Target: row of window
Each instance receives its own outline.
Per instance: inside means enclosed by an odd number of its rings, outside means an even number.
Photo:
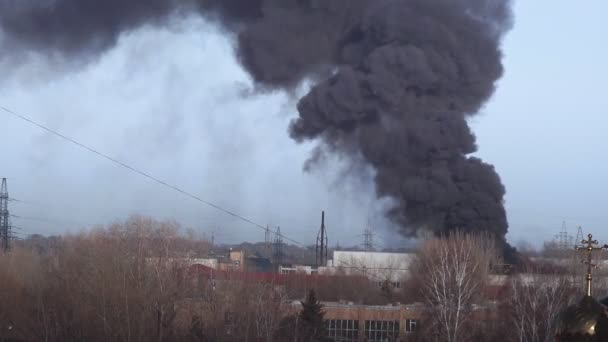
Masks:
[[[399,321],[371,321],[365,320],[365,336],[367,341],[372,342],[396,341],[399,336]]]
[[[397,341],[399,337],[399,321],[384,321],[366,320],[364,332],[365,336],[365,341],[374,342]],[[328,336],[332,341],[341,342],[351,342],[358,341],[359,335],[359,320],[326,320],[325,322],[328,332]],[[415,332],[418,324],[417,320],[408,318],[405,322],[405,332]]]
[[[388,283],[384,281],[379,281],[375,283],[379,288],[383,288],[387,285],[390,285],[391,288],[400,288],[401,286],[400,282],[388,282]]]
[[[340,342],[345,342],[358,341],[359,331],[359,320],[326,320],[325,322],[327,329],[328,333],[328,337],[333,341]]]

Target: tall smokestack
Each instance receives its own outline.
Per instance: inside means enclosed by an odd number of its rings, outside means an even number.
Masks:
[[[328,239],[324,217],[325,219],[324,211],[322,211],[321,220],[321,226],[317,236],[316,251],[316,266],[325,266],[327,262],[328,254]]]
[[[55,0],[46,2],[8,1],[0,3],[0,27],[5,33],[4,52],[31,49],[44,53],[62,53],[69,57],[91,58],[114,44],[119,34],[145,23],[160,24],[180,13],[195,11],[218,19],[228,29],[237,33],[237,54],[242,64],[260,87],[275,89],[291,89],[307,78],[314,80],[316,85],[298,103],[299,116],[290,124],[289,133],[296,141],[315,140],[318,146],[310,162],[323,161],[323,154],[336,154],[374,169],[377,197],[392,199],[393,204],[386,214],[401,227],[401,233],[410,237],[422,229],[440,234],[456,229],[491,232],[506,245],[507,221],[503,201],[505,190],[494,167],[471,155],[478,149],[466,119],[478,112],[495,90],[495,83],[503,73],[500,46],[501,38],[511,25],[510,0],[130,0]]]

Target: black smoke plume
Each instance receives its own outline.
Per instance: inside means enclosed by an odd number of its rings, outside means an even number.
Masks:
[[[477,150],[475,139],[466,121],[467,117],[478,112],[495,90],[495,83],[503,73],[500,46],[501,38],[511,25],[510,3],[506,0],[155,0],[71,0],[23,1],[1,0],[0,5],[0,26],[5,36],[4,49],[14,48],[88,58],[114,45],[121,33],[145,24],[157,25],[186,13],[196,12],[214,19],[236,34],[238,58],[260,87],[271,89],[291,89],[307,78],[313,79],[316,85],[298,103],[299,117],[292,122],[289,133],[297,141],[313,139],[319,142],[315,157],[328,153],[345,156],[374,167],[377,196],[391,198],[394,204],[388,212],[389,217],[402,227],[402,234],[413,235],[422,229],[439,234],[455,229],[470,231],[488,231],[504,242],[508,226],[503,201],[505,190],[493,167],[470,154]]]

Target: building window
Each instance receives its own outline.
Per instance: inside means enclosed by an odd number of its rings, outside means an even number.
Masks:
[[[391,282],[379,281],[375,284],[380,288],[390,287],[393,288],[400,288],[401,286],[400,282]]]
[[[359,331],[359,322],[356,320],[326,320],[325,322],[330,340],[338,342],[354,342],[358,341]]]
[[[417,328],[417,324],[418,324],[417,320],[413,319],[407,319],[405,322],[405,331],[408,332],[415,332]]]
[[[365,333],[366,341],[371,342],[390,342],[397,341],[399,337],[399,321],[373,321],[365,320]]]

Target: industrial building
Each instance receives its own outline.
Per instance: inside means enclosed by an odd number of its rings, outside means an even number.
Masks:
[[[399,288],[403,280],[407,278],[408,274],[408,270],[414,258],[414,253],[395,253],[362,251],[333,251],[333,259],[327,261],[327,266],[319,267],[318,274],[333,275],[339,274],[344,275],[357,275],[367,277],[370,281],[379,282],[389,281],[395,287]]]
[[[363,342],[406,341],[408,336],[416,332],[421,318],[424,313],[424,306],[420,304],[403,305],[398,303],[387,305],[358,305],[351,303],[322,302],[328,336],[332,341],[349,342]],[[301,309],[300,301],[295,301],[291,303],[294,313]]]

